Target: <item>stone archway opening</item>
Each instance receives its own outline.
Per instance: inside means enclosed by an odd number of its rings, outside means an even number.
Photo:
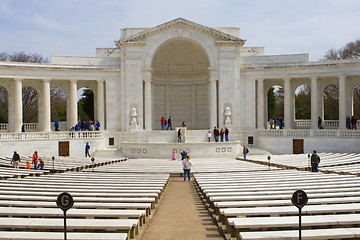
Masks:
[[[209,58],[206,52],[200,45],[193,41],[181,38],[177,38],[165,42],[156,50],[152,62],[152,73],[153,125],[153,129],[161,129],[160,122],[161,117],[167,118],[171,115],[173,127],[181,126],[184,121],[188,129],[210,129],[209,116],[209,81],[210,77],[209,68],[210,67]]]

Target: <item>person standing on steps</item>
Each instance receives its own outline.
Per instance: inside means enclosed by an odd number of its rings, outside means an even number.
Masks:
[[[90,146],[88,142],[87,141],[85,148],[85,157],[90,156],[88,157],[92,157],[90,155]]]
[[[209,129],[208,134],[208,142],[212,141],[211,140],[211,131]]]
[[[161,130],[164,130],[165,128],[166,122],[164,117],[162,117],[161,120]]]
[[[318,172],[318,166],[320,162],[320,158],[317,154],[317,151],[315,150],[313,150],[313,153],[311,157],[311,162],[312,172]]]
[[[19,168],[19,162],[21,161],[20,158],[19,154],[18,154],[15,150],[12,158],[11,163],[12,165],[13,163],[13,167],[17,169]]]
[[[244,145],[243,146],[243,153],[244,161],[246,161],[246,157],[249,152],[248,148]]]
[[[34,166],[35,171],[36,170],[38,165],[38,157],[39,159],[38,153],[36,150],[33,155],[32,162]]]
[[[188,181],[190,181],[190,174],[192,163],[191,159],[190,161],[190,156],[188,155],[185,157],[187,158],[182,161],[184,173],[184,181],[186,181],[186,176],[188,176]]]
[[[178,139],[177,138],[178,142],[178,143],[182,143],[182,136],[181,129],[179,129],[178,132],[178,137],[177,135]]]
[[[224,142],[224,135],[225,133],[223,129],[221,129],[220,132],[220,141],[223,142]]]
[[[228,142],[229,140],[229,131],[227,127],[225,127],[225,141]]]
[[[170,127],[170,130],[174,130],[172,128],[172,124],[171,117],[170,115],[167,122],[167,131]]]

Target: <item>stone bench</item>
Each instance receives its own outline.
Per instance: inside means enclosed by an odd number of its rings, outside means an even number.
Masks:
[[[238,237],[240,232],[257,231],[268,230],[272,229],[274,230],[278,230],[282,228],[286,228],[286,230],[293,229],[297,229],[299,225],[299,220],[298,216],[289,216],[285,217],[261,217],[239,218],[228,218],[228,222],[226,226],[227,232],[231,234],[232,237]],[[359,223],[360,215],[358,214],[340,214],[336,215],[318,215],[308,216],[306,215],[302,217],[302,226],[304,230],[308,228],[327,228],[336,226],[337,227],[345,226],[348,227]]]
[[[233,217],[249,217],[264,216],[277,217],[283,215],[298,215],[299,212],[297,207],[293,206],[282,206],[278,207],[259,207],[253,208],[255,207],[243,208],[223,208],[219,209],[220,219],[223,224],[226,224],[226,219]],[[340,204],[318,205],[307,205],[302,208],[302,214],[305,215],[328,214],[344,213],[348,213],[352,214],[360,211],[360,203],[354,203],[352,204]]]
[[[151,214],[152,207],[152,203],[103,203],[99,204],[98,202],[74,202],[74,205],[72,209],[125,209],[134,210],[132,209],[139,210],[146,210],[146,216]],[[40,208],[58,208],[55,201],[26,201],[6,200],[0,200],[0,206],[9,207],[19,207]]]
[[[119,210],[111,209],[113,210],[105,209],[80,209],[72,208],[67,211],[67,218],[108,218],[131,219],[138,219],[141,226],[145,222],[146,210]],[[63,217],[63,211],[58,208],[40,208],[18,207],[0,207],[0,217],[45,217],[54,218]]]
[[[138,220],[134,219],[67,219],[67,229],[69,232],[74,231],[92,232],[99,231],[109,231],[127,233],[133,239],[137,233],[138,235]],[[25,231],[29,230],[34,231],[43,231],[47,230],[58,231],[62,231],[64,226],[64,220],[60,218],[6,218],[0,217],[0,230],[5,231],[3,230],[11,229],[15,231]]]
[[[334,228],[332,229],[318,229],[302,230],[302,240],[317,240],[340,239],[360,239],[360,228]],[[285,230],[283,231],[268,231],[244,232],[240,232],[238,238],[242,240],[288,240],[292,239],[295,240],[299,239],[299,230]]]
[[[38,232],[20,231],[0,231],[0,240],[45,240],[43,239],[50,240],[64,240],[64,233],[60,232]],[[92,233],[72,232],[67,232],[67,240],[128,240],[128,233]]]

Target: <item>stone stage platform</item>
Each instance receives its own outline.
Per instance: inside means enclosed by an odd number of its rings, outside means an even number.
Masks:
[[[122,142],[120,148],[123,156],[130,158],[171,158],[171,155],[174,150],[179,154],[180,152],[185,151],[192,157],[200,157],[204,158],[209,157],[214,158],[215,157],[224,158],[222,157],[230,158],[234,158],[242,153],[242,146],[240,141],[233,141],[229,142],[218,142],[178,143],[170,143],[140,142]]]

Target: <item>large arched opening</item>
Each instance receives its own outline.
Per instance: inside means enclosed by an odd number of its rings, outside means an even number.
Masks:
[[[209,116],[209,67],[210,67],[209,58],[205,50],[197,43],[188,39],[176,38],[165,42],[156,50],[152,62],[152,66],[153,124],[153,129],[161,129],[160,122],[161,117],[167,119],[171,115],[173,127],[181,126],[184,121],[188,129],[210,129]]]

